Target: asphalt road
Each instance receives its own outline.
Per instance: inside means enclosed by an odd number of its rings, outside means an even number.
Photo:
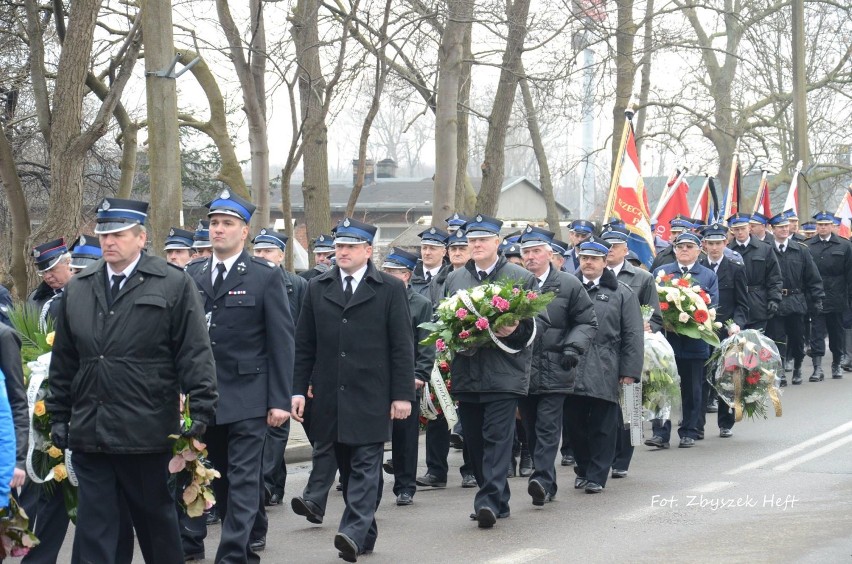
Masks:
[[[557,470],[560,489],[555,501],[542,508],[533,508],[523,478],[510,479],[512,515],[489,530],[480,530],[470,518],[474,490],[461,488],[457,468],[461,461],[461,451],[450,451],[451,477],[447,489],[418,490],[413,507],[396,507],[389,479],[385,483],[385,497],[378,513],[379,538],[375,553],[358,559],[369,564],[409,562],[427,563],[468,562],[500,563],[547,562],[672,562],[852,562],[852,377],[784,388],[782,418],[737,423],[732,439],[719,439],[714,415],[709,415],[705,439],[691,449],[654,450],[638,446],[627,478],[609,481],[603,493],[594,496],[573,488],[573,469],[559,466]],[[332,491],[324,525],[316,526],[293,514],[287,504],[270,509],[270,530],[262,560],[269,562],[340,562],[332,543],[343,504],[341,493]],[[301,492],[309,471],[309,463],[294,463],[289,468],[286,499]],[[210,527],[207,549],[210,563],[218,540],[219,527]],[[70,560],[71,530],[63,559]]]

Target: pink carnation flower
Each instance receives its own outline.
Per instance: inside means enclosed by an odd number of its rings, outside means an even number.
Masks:
[[[509,301],[499,296],[494,296],[491,301],[491,304],[500,311],[503,312],[507,311],[510,307]]]
[[[464,339],[468,338],[470,336],[470,332],[466,330],[463,330],[458,334],[459,338]]]
[[[435,343],[436,349],[439,351],[443,351],[447,348],[445,343],[443,339],[437,339]]]
[[[461,320],[462,320],[468,315],[468,311],[464,308],[459,308],[455,313],[456,317]]]
[[[480,318],[476,320],[475,325],[479,330],[484,330],[489,327],[489,323],[488,319],[484,317],[480,317]]]
[[[526,294],[527,299],[532,300],[534,300],[539,296],[534,292],[531,291]]]
[[[513,295],[517,295],[520,294],[521,290],[518,288],[516,287],[512,289],[512,291]]]

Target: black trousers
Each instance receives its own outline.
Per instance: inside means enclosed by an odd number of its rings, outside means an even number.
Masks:
[[[338,463],[335,451],[335,443],[317,441],[313,443],[312,460],[312,467],[302,497],[316,504],[324,516],[327,503],[328,495],[331,488],[334,484],[335,478],[338,468]]]
[[[209,427],[205,436],[210,460],[223,476],[213,482],[217,503],[217,510],[222,520],[221,539],[215,558],[216,564],[229,563],[259,562],[259,558],[249,547],[250,534],[257,516],[262,495],[262,455],[267,426],[265,416]]]
[[[563,420],[563,410],[565,394],[535,394],[521,399],[519,405],[524,427],[527,434],[528,447],[532,457],[534,468],[529,480],[536,479],[543,485],[546,492],[555,495],[557,491],[555,460],[558,452]]]
[[[706,402],[702,402],[702,383],[704,379],[704,359],[685,359],[677,358],[676,363],[681,380],[680,384],[682,405],[682,421],[677,433],[681,438],[688,437],[694,439],[698,437],[700,418],[703,413]]]
[[[616,441],[616,446],[615,453],[612,464],[612,469],[627,471],[629,468],[635,448],[631,443],[631,435],[629,427],[625,430],[623,416],[621,409],[619,407],[618,411]]]
[[[574,456],[574,452],[570,440],[570,436],[568,428],[569,426],[569,419],[567,414],[568,396],[565,396],[563,408],[563,416],[562,439],[560,450],[561,456]]]
[[[284,495],[287,476],[287,469],[284,457],[290,432],[291,424],[289,418],[281,427],[267,427],[266,438],[263,449],[263,477],[264,487],[270,494]]]
[[[450,430],[443,415],[439,415],[437,419],[429,421],[426,428],[425,444],[426,448],[426,462],[427,472],[442,481],[446,481],[449,469],[448,458],[450,447]],[[463,464],[459,469],[462,476],[474,474],[467,447],[463,448]]]
[[[381,467],[384,448],[384,443],[374,443],[363,445],[348,445],[341,443],[334,443],[334,450],[340,470],[345,506],[338,531],[345,534],[356,542],[360,550],[372,550],[376,543],[378,532],[375,515],[381,501],[383,480]]]
[[[394,480],[393,493],[398,496],[402,493],[407,493],[413,496],[416,491],[416,478],[419,444],[419,418],[413,415],[417,412],[418,404],[412,401],[412,415],[404,419],[393,420],[392,429],[392,458],[394,473]]]
[[[811,357],[821,357],[825,355],[825,337],[828,336],[829,344],[829,348],[832,353],[832,364],[839,364],[841,357],[845,350],[845,336],[843,326],[843,316],[842,312],[828,312],[812,316],[812,322],[810,343],[811,353]]]
[[[477,403],[466,401],[459,401],[459,413],[464,431],[465,444],[469,451],[471,465],[479,487],[474,500],[474,512],[484,507],[488,507],[497,515],[508,513],[510,493],[508,479],[515,428],[515,414],[517,407],[517,399],[503,399],[484,403]]]
[[[719,429],[732,429],[735,422],[735,416],[733,410],[720,398],[718,402],[717,421]],[[715,395],[715,390],[706,378],[702,384],[702,407],[707,405],[711,397]],[[706,418],[707,414],[703,407],[700,410],[699,432],[703,433],[705,429]]]
[[[174,500],[168,486],[170,453],[140,454],[99,454],[74,452],[73,461],[78,480],[78,507],[75,546],[83,564],[115,562],[121,547],[126,547],[126,534],[121,532],[127,521],[126,516],[122,518],[122,498],[126,503],[145,563],[183,563],[183,557]]]
[[[766,335],[777,343],[781,359],[792,358],[795,362],[800,363],[804,357],[805,316],[801,314],[793,314],[784,316],[777,316],[769,320],[766,330]]]
[[[569,433],[576,460],[575,475],[605,486],[614,455],[617,436],[618,413],[620,409],[617,403],[606,401],[598,398],[570,395],[566,399],[567,406],[565,411],[569,420]]]

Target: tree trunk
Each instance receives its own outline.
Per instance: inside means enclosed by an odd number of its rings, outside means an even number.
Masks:
[[[39,5],[37,0],[25,0],[25,6],[27,18],[27,32],[29,47],[30,75],[32,86],[38,126],[49,152],[51,140],[51,124],[52,120],[49,95],[46,78],[46,71],[44,65],[44,57],[43,32],[39,16]]]
[[[319,52],[318,19],[319,0],[299,0],[294,10],[291,31],[294,41],[299,69],[299,87],[303,135],[302,139],[304,178],[302,186],[304,202],[304,215],[306,223],[308,241],[312,240],[331,227],[329,193],[326,114],[324,106],[326,84],[323,78]]]
[[[536,114],[536,110],[527,79],[521,78],[520,85],[527,117],[527,123],[535,155],[539,169],[540,183],[546,206],[546,220],[551,231],[555,232],[559,239],[564,238],[559,222],[559,214],[555,199],[549,166]]]
[[[86,152],[90,146],[85,146],[80,143],[86,76],[90,63],[95,23],[102,0],[75,0],[70,9],[69,24],[59,59],[55,82],[55,92],[62,92],[61,101],[53,106],[49,133],[51,184],[50,203],[45,220],[32,236],[31,241],[36,244],[63,236],[68,237],[75,236],[79,231],[83,194],[83,172]]]
[[[612,158],[610,170],[614,172],[617,162],[624,122],[624,113],[632,97],[636,67],[633,57],[634,53],[634,42],[637,28],[632,15],[634,0],[617,0],[616,58],[615,62],[616,72],[615,103],[613,109]]]
[[[435,150],[436,154],[432,209],[432,225],[446,227],[444,218],[451,215],[456,206],[456,197],[458,166],[458,126],[460,86],[464,72],[464,44],[465,34],[473,14],[473,3],[469,0],[447,0],[448,16],[441,39],[438,56],[438,78],[435,123]]]
[[[464,49],[463,54],[462,73],[459,88],[457,118],[458,122],[457,163],[455,194],[455,211],[462,213],[469,214],[473,212],[476,205],[476,194],[474,190],[467,171],[469,160],[469,112],[471,84],[471,73],[473,57],[472,52],[472,21],[466,23],[463,44]]]
[[[792,27],[793,95],[793,108],[794,162],[801,160],[805,169],[810,162],[810,156],[808,138],[807,109],[807,93],[806,86],[807,82],[806,67],[804,9],[804,0],[792,0]],[[810,217],[811,204],[810,199],[810,190],[806,184],[798,190],[799,208],[798,212],[800,217]],[[824,209],[825,202],[819,200],[818,205],[819,209]]]
[[[235,24],[228,5],[228,0],[215,0],[220,24],[228,41],[231,60],[240,83],[249,130],[248,137],[251,154],[252,184],[253,199],[257,207],[251,223],[257,227],[267,227],[270,221],[269,202],[269,154],[267,134],[264,75],[266,60],[265,50],[266,46],[261,0],[250,0],[252,37],[250,43],[250,61],[247,61],[242,45],[243,41]]]
[[[641,160],[641,154],[644,140],[643,135],[645,126],[647,109],[646,107],[649,99],[651,83],[651,78],[650,80],[653,44],[653,26],[654,0],[646,0],[646,7],[644,21],[643,51],[640,63],[641,74],[640,85],[639,98],[638,102],[639,106],[636,117],[636,124],[635,131],[637,150],[637,154]]]
[[[144,31],[147,105],[149,171],[150,178],[149,239],[152,253],[162,257],[163,244],[170,227],[182,225],[183,205],[181,178],[181,165],[176,86],[176,79],[154,76],[155,72],[168,69],[175,54],[172,30],[172,13],[170,0],[145,0],[143,15],[143,27]]]
[[[500,79],[495,96],[493,107],[489,119],[489,128],[482,167],[482,183],[477,201],[476,211],[488,215],[496,215],[498,207],[499,199],[504,177],[505,157],[505,140],[514,102],[516,89],[521,73],[521,55],[526,34],[530,0],[516,0],[508,7],[508,36],[501,67]]]
[[[10,273],[14,283],[13,289],[18,299],[22,300],[26,299],[28,289],[27,266],[27,239],[30,234],[30,223],[28,205],[18,176],[12,148],[1,124],[0,127],[0,181],[5,189],[12,223],[11,228],[11,255]]]

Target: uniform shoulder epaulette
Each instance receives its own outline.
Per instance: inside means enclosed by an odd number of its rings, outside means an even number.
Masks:
[[[182,272],[186,271],[186,267],[181,267],[173,263],[167,261],[167,264],[173,268],[174,268]],[[186,265],[189,266],[189,263]]]
[[[191,260],[186,266],[189,266],[201,263],[206,261],[209,257],[204,256],[206,257],[199,257]]]
[[[269,268],[276,268],[276,265],[272,262],[267,260],[260,257],[251,256],[251,260],[256,263],[261,264]]]

